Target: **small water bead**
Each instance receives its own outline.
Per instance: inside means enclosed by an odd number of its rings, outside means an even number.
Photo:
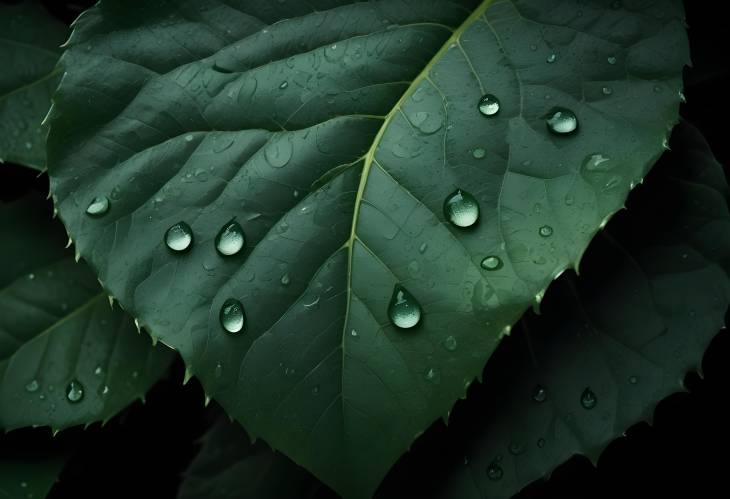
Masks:
[[[165,235],[165,243],[167,247],[176,252],[183,252],[190,248],[190,247],[193,242],[193,232],[190,226],[186,222],[181,221],[168,229]]]
[[[610,56],[607,58],[607,62],[612,65],[615,65],[617,62],[617,58],[614,56]]]
[[[541,438],[537,440],[537,445],[539,448],[543,448],[544,447],[546,443],[545,439]]]
[[[574,112],[564,108],[557,108],[550,112],[546,120],[547,126],[550,132],[559,135],[566,135],[574,133],[578,128],[579,125],[578,120]]]
[[[547,225],[540,227],[539,232],[540,236],[545,238],[550,237],[552,236],[554,231],[552,227],[548,225]]]
[[[223,256],[232,256],[238,254],[243,248],[245,244],[245,235],[243,229],[239,223],[234,220],[230,220],[218,233],[215,240],[216,251]]]
[[[503,264],[502,260],[497,256],[491,255],[493,256],[488,256],[483,259],[481,263],[481,267],[486,270],[491,271],[498,270],[502,268]]]
[[[483,159],[486,155],[486,150],[482,148],[478,148],[474,149],[472,154],[475,159]]]
[[[105,196],[98,196],[93,199],[88,206],[86,210],[86,214],[92,217],[99,217],[107,213],[109,209],[110,205],[109,199]]]
[[[585,159],[583,163],[583,168],[588,172],[605,172],[610,170],[615,166],[611,161],[611,159],[601,154],[589,154]]]
[[[281,277],[280,281],[283,286],[287,286],[291,283],[291,279],[289,275],[290,274],[285,274]]]
[[[447,197],[444,203],[444,212],[446,219],[450,221],[454,226],[465,228],[474,225],[478,219],[480,210],[478,202],[473,195],[465,191],[458,189]]]
[[[597,398],[594,392],[588,387],[582,392],[580,400],[581,406],[585,409],[589,410],[594,408],[597,404]]]
[[[424,242],[424,244],[423,242],[419,248],[419,253],[423,254],[427,251],[428,247],[428,244]]]
[[[81,401],[84,395],[84,389],[82,384],[77,380],[71,380],[67,386],[66,391],[66,395],[68,400],[73,403],[77,403]]]
[[[552,63],[556,62],[557,58],[557,55],[553,53],[548,56],[546,60],[548,62],[546,63]]]
[[[487,476],[490,480],[495,481],[500,481],[503,476],[503,470],[499,464],[495,461],[488,466],[486,472]]]
[[[25,388],[27,392],[32,393],[37,392],[40,387],[40,385],[38,381],[34,379],[30,381],[30,382],[26,384]]]
[[[214,374],[215,378],[220,379],[222,375],[223,371],[222,363],[220,362],[218,362],[214,370]]]
[[[485,94],[481,99],[478,104],[478,108],[481,114],[485,116],[493,116],[497,114],[500,110],[500,103],[496,96],[489,94]]]
[[[243,307],[240,301],[232,298],[225,301],[221,308],[219,316],[220,322],[225,331],[234,334],[242,332],[245,326],[245,315]]]
[[[452,335],[449,335],[444,339],[442,343],[444,348],[449,351],[452,352],[456,351],[458,347],[458,342],[456,338]]]
[[[412,328],[418,324],[421,318],[422,313],[420,305],[413,295],[400,285],[396,285],[388,308],[388,314],[394,325],[402,329],[407,329]]]
[[[424,378],[429,382],[438,384],[441,380],[440,372],[437,368],[430,367],[425,370],[424,374]]]
[[[544,403],[547,399],[547,389],[541,385],[537,385],[533,391],[532,398],[535,402],[540,403]]]
[[[279,89],[283,90],[287,88],[289,85],[288,81],[284,81],[279,85]]]
[[[613,89],[612,88],[608,86],[604,86],[603,88],[602,86],[602,93],[607,96],[612,94],[613,93]]]
[[[633,385],[636,385],[638,382],[638,377],[636,376],[630,376],[629,379],[629,383]]]
[[[517,441],[514,441],[510,443],[508,447],[508,451],[513,455],[519,455],[523,454],[526,450],[526,446],[521,442]]]

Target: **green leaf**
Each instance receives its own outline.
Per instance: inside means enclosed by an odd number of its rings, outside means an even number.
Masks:
[[[4,452],[0,457],[0,499],[42,499],[46,496],[57,479],[67,459],[67,455],[60,453],[41,454],[37,452],[33,455],[15,456],[7,456]]]
[[[484,385],[475,385],[466,402],[457,407],[445,436],[450,453],[427,451],[407,457],[383,485],[383,497],[401,497],[418,482],[419,491],[434,491],[433,497],[509,499],[532,481],[549,475],[559,465],[575,454],[586,455],[595,463],[606,446],[639,421],[652,421],[656,404],[671,394],[683,390],[683,379],[689,371],[700,370],[704,350],[723,327],[730,300],[730,214],[728,210],[728,187],[725,174],[699,132],[685,123],[675,130],[672,155],[653,172],[629,205],[629,210],[618,217],[590,247],[578,279],[566,274],[548,293],[541,316],[527,316],[513,336],[503,342],[486,367]],[[585,397],[587,388],[595,397]]]
[[[484,384],[474,384],[466,401],[458,405],[448,429],[440,432],[441,441],[432,437],[405,456],[384,482],[376,497],[509,498],[578,452],[596,460],[606,445],[639,420],[651,420],[658,401],[682,389],[682,380],[688,371],[701,368],[702,355],[710,340],[721,329],[730,298],[730,214],[727,207],[729,189],[722,169],[697,130],[685,123],[675,133],[675,153],[655,172],[630,205],[630,211],[619,216],[590,247],[579,280],[569,274],[560,278],[545,300],[543,314],[525,317],[513,335],[504,341],[487,365]],[[268,489],[290,482],[318,497],[329,497],[313,476],[305,483],[299,467],[260,444],[251,445],[241,426],[219,420],[206,435],[200,453],[191,466],[181,492],[182,499],[192,499],[252,486],[251,476],[258,477],[256,498],[279,498]],[[580,400],[586,387],[595,393],[595,406],[586,410]],[[312,497],[290,493],[285,497]]]
[[[180,351],[190,370],[235,419],[347,497],[368,497],[394,461],[426,427],[449,410],[481,370],[502,337],[559,273],[576,263],[591,238],[660,155],[666,135],[677,116],[682,67],[688,58],[681,2],[664,0],[623,7],[611,1],[560,1],[384,0],[376,3],[345,0],[154,2],[104,0],[77,20],[63,63],[67,73],[54,97],[49,140],[49,166],[56,205],[79,250],[114,296],[156,337]],[[465,191],[461,198],[480,205],[479,222],[467,230],[448,223],[443,206],[449,195]],[[235,218],[245,234],[245,250],[227,258],[216,253],[217,234]],[[547,122],[560,108],[576,113],[580,128],[570,136],[549,133]],[[388,310],[414,314],[421,322],[409,331],[393,326]],[[87,217],[86,207],[100,195],[112,200],[105,217]],[[477,107],[486,93],[501,101],[498,114],[484,117]],[[163,242],[170,227],[184,248],[192,231],[189,251],[171,251]],[[480,263],[490,255],[500,259],[495,271],[484,270]],[[228,334],[218,319],[225,309],[229,329],[242,334]]]
[[[51,220],[48,204],[37,195],[30,195],[18,201],[0,204],[0,261],[5,262],[0,269],[0,428],[9,429],[34,425],[45,425],[57,429],[109,419],[135,399],[141,397],[166,371],[175,355],[167,348],[152,348],[148,339],[138,333],[131,318],[117,308],[110,307],[107,297],[86,265],[75,263],[69,251],[63,249],[64,231],[60,224]]]
[[[303,469],[298,467],[283,455],[274,452],[263,442],[252,443],[241,426],[220,416],[202,438],[200,451],[187,470],[178,495],[179,499],[226,499],[232,496],[265,499],[273,498],[320,499],[336,497],[333,493]]]
[[[40,124],[51,106],[51,96],[60,79],[60,71],[55,67],[61,52],[60,46],[68,36],[68,27],[53,18],[36,0],[29,0],[17,5],[0,5],[0,92],[0,163],[7,161],[43,170],[46,164],[46,152],[45,135]]]

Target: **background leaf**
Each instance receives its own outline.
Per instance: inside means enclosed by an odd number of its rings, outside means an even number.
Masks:
[[[42,499],[47,495],[60,473],[68,457],[64,454],[40,454],[36,452],[35,455],[13,456],[0,455],[0,499]]]
[[[264,3],[214,1],[130,4],[106,0],[79,18],[64,60],[68,73],[55,97],[49,143],[54,197],[69,230],[105,285],[157,337],[178,349],[207,389],[240,422],[348,496],[368,496],[394,460],[465,391],[503,335],[557,274],[576,263],[589,240],[658,156],[676,115],[687,48],[680,1],[622,6],[606,1],[441,2],[388,0],[374,4],[339,1]],[[387,312],[396,284],[403,284],[422,308],[423,319],[414,331],[397,330]],[[459,189],[471,193],[481,207],[480,221],[468,231],[450,225],[443,211],[444,200]],[[233,219],[243,226],[247,249],[229,258],[216,254],[217,233]],[[245,334],[228,335],[218,317],[230,299],[241,300],[247,327]],[[551,134],[545,122],[560,108],[570,109],[581,123],[573,137]],[[182,221],[193,231],[189,251],[175,254],[163,245],[166,231]],[[112,201],[104,217],[91,218],[83,212],[98,196]],[[489,92],[501,102],[498,114],[481,115],[477,104]],[[491,271],[481,266],[487,256],[500,263]]]
[[[40,124],[50,108],[52,94],[60,79],[60,70],[55,67],[61,51],[60,46],[68,37],[68,27],[53,18],[36,0],[28,0],[16,5],[0,4],[0,81],[0,163],[4,161],[13,162],[41,170],[45,169],[46,159],[45,135]]]
[[[117,308],[112,309],[89,267],[74,262],[69,250],[63,250],[64,230],[59,223],[52,221],[48,203],[35,193],[17,201],[0,204],[0,261],[5,262],[0,268],[0,428],[9,429],[34,425],[46,425],[56,429],[108,419],[144,393],[165,373],[175,355],[167,348],[152,348],[148,338],[138,334],[131,318]]]

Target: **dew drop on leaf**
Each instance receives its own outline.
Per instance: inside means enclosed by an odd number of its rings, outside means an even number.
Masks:
[[[575,113],[565,108],[556,108],[548,114],[546,121],[549,131],[558,135],[566,135],[574,133],[578,128],[579,124]]]
[[[546,60],[548,63],[552,63],[556,62],[557,58],[557,55],[553,53],[548,56]]]
[[[447,197],[444,204],[444,213],[446,218],[455,226],[465,228],[474,225],[478,219],[480,210],[478,202],[473,195],[465,191],[458,189]]]
[[[452,335],[448,335],[443,341],[443,345],[445,349],[451,352],[452,352],[456,351],[458,347],[458,343],[456,338]]]
[[[594,392],[588,387],[582,392],[580,400],[581,406],[585,409],[589,410],[594,408],[597,404],[597,398]]]
[[[33,379],[28,383],[26,384],[25,389],[30,393],[32,393],[37,392],[40,386],[37,380]]]
[[[482,159],[486,156],[486,152],[485,149],[481,148],[477,148],[475,149],[474,149],[472,154],[475,159]]]
[[[84,389],[82,384],[77,380],[71,380],[67,386],[66,391],[66,395],[68,400],[73,403],[77,403],[81,401],[84,395]]]
[[[181,221],[168,229],[165,235],[165,243],[167,247],[176,252],[182,252],[187,250],[191,245],[193,241],[193,232],[190,226],[186,223]]]
[[[541,385],[537,385],[533,391],[532,398],[535,402],[540,403],[544,403],[547,399],[547,389]]]
[[[99,217],[107,213],[109,209],[110,205],[109,199],[105,196],[98,196],[93,199],[88,206],[86,210],[86,214],[93,217]]]
[[[224,256],[231,256],[239,253],[243,248],[245,244],[245,235],[243,229],[239,223],[234,220],[232,220],[222,227],[215,239],[215,246],[218,253]]]
[[[485,116],[493,116],[497,114],[500,110],[500,103],[496,96],[489,94],[485,94],[481,99],[478,104],[478,108],[481,114]]]
[[[492,255],[484,258],[481,263],[481,267],[486,270],[491,271],[499,270],[503,265],[502,260],[498,256]]]
[[[388,308],[388,314],[394,325],[402,329],[407,329],[412,328],[419,323],[422,314],[420,305],[413,295],[401,285],[396,285]]]
[[[545,225],[540,228],[539,231],[540,236],[544,237],[545,238],[552,236],[553,232],[553,228],[549,225]]]
[[[245,326],[245,316],[243,306],[240,301],[232,298],[225,301],[221,308],[219,316],[221,325],[226,332],[234,334],[242,332]]]
[[[489,480],[496,481],[500,481],[503,476],[503,471],[500,465],[495,461],[490,464],[487,468],[486,473]]]
[[[438,384],[441,379],[440,371],[437,368],[430,367],[425,370],[424,374],[424,378],[429,382]]]

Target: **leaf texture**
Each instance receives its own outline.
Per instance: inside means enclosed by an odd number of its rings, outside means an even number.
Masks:
[[[0,228],[3,243],[0,249],[0,259],[6,263],[0,271],[0,427],[6,430],[28,426],[49,426],[55,429],[107,420],[147,391],[167,370],[174,356],[173,352],[163,347],[153,348],[148,338],[138,334],[132,319],[117,307],[112,308],[90,269],[85,265],[75,263],[69,250],[63,250],[64,231],[60,224],[52,221],[48,204],[36,193],[17,201],[0,204]]]
[[[687,47],[681,2],[457,1],[418,0],[273,2],[124,2],[104,0],[78,20],[63,62],[66,74],[54,98],[49,146],[52,193],[69,232],[106,287],[156,337],[180,351],[190,369],[233,418],[348,497],[368,497],[394,461],[431,422],[445,414],[475,378],[508,329],[565,268],[575,265],[591,238],[660,155],[669,129],[676,120]],[[470,193],[481,208],[478,222],[466,230],[448,222],[443,202],[456,191]],[[421,320],[413,330],[397,329],[388,308],[396,286],[403,286],[421,308]],[[246,248],[227,258],[215,252],[218,232],[234,218],[245,232]],[[228,335],[218,318],[230,299],[239,300],[245,315],[245,333]],[[164,245],[166,231],[182,220],[193,230],[190,250],[176,254]],[[580,128],[572,136],[551,134],[546,122],[559,108],[575,112]],[[112,200],[104,217],[89,218],[83,210],[98,195]],[[500,112],[484,117],[477,106],[486,93],[498,97]],[[486,271],[481,262],[490,255],[500,260],[499,270]]]
[[[53,18],[36,0],[28,0],[16,5],[0,5],[0,65],[3,69],[0,73],[0,163],[7,161],[41,170],[45,170],[46,160],[45,134],[40,125],[51,105],[51,96],[60,79],[60,71],[55,68],[61,52],[60,46],[68,37],[68,27]]]

